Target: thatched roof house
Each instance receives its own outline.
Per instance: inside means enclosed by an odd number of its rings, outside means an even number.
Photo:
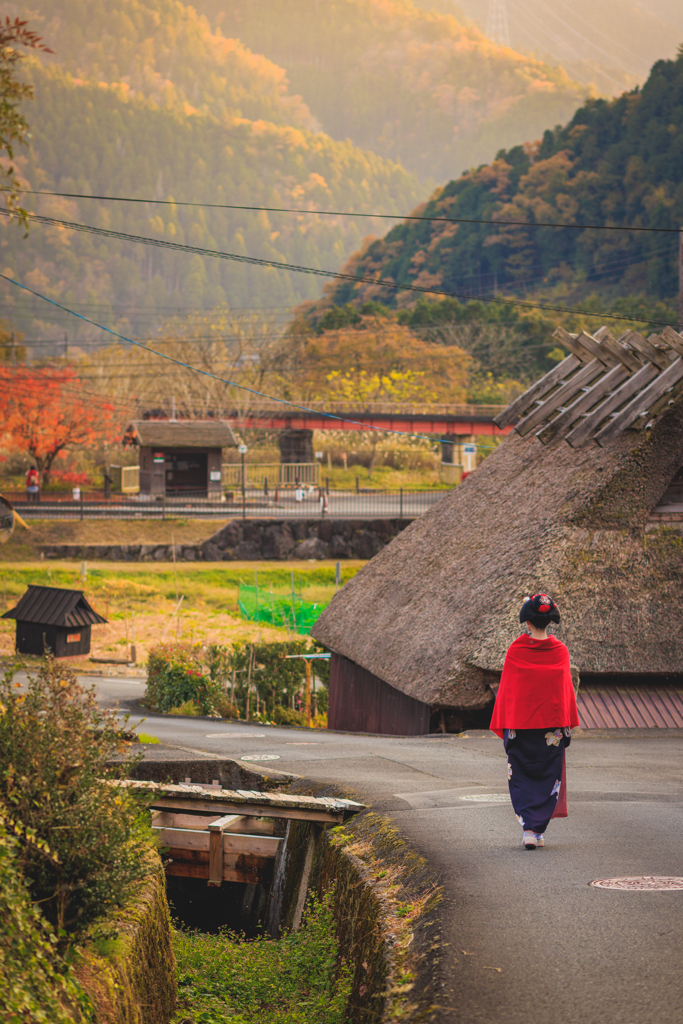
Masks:
[[[563,614],[557,635],[568,644],[573,661],[585,677],[683,674],[683,476],[683,337],[669,328],[647,340],[632,331],[615,340],[604,327],[594,335],[556,333],[559,343],[572,353],[499,416],[499,425],[513,424],[514,431],[473,474],[391,542],[333,600],[314,627],[313,636],[333,649],[330,707],[330,727],[423,733],[430,716],[442,709],[478,709],[490,704],[508,645],[519,633],[518,610],[526,594],[547,590],[556,598]]]

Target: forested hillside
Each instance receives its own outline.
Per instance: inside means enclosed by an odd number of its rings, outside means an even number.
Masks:
[[[396,164],[320,132],[303,102],[290,94],[284,72],[269,61],[211,32],[206,22],[175,0],[111,0],[106,4],[43,0],[35,25],[56,54],[31,70],[37,98],[26,109],[32,129],[32,149],[20,151],[18,165],[28,188],[91,194],[263,206],[317,207],[385,212],[409,209],[421,196],[417,180]],[[315,278],[254,268],[34,225],[28,240],[21,240],[18,227],[1,223],[0,246],[3,265],[30,286],[124,328],[154,334],[167,315],[227,303],[234,307],[287,307],[320,292]],[[55,217],[180,242],[317,267],[336,268],[381,221],[345,219],[27,197],[27,207]],[[96,336],[94,329],[53,315],[45,306],[11,292],[3,303],[4,320],[31,338],[61,339],[67,329],[70,342]]]
[[[292,92],[300,94],[324,130],[335,138],[345,138],[401,163],[424,180],[441,182],[469,167],[490,159],[501,146],[539,137],[545,128],[566,120],[586,96],[586,88],[570,80],[563,70],[489,42],[473,24],[466,26],[454,16],[417,7],[409,0],[195,0],[194,7],[220,26],[225,35],[234,36],[286,69]]]
[[[677,61],[658,61],[644,87],[611,101],[591,100],[581,107],[565,127],[546,131],[540,144],[501,150],[493,162],[448,183],[415,211],[428,216],[678,228],[683,222],[683,49]],[[403,284],[413,284],[479,295],[499,293],[544,295],[568,305],[579,300],[590,308],[649,309],[657,302],[673,306],[678,287],[678,235],[461,224],[406,222],[355,254],[343,270]],[[316,320],[333,306],[360,305],[371,298],[401,307],[415,302],[415,293],[390,291],[378,284],[363,285],[341,282],[312,311]]]
[[[614,96],[645,81],[654,62],[660,59],[673,59],[683,36],[683,5],[677,0],[600,0],[526,0],[525,4],[507,3],[508,29],[511,46],[520,53],[533,53],[549,64],[561,64],[572,78],[580,82],[593,82],[602,95]],[[486,31],[490,0],[438,0],[445,11],[456,11],[472,18],[482,31]],[[420,6],[430,7],[436,0],[419,0]]]

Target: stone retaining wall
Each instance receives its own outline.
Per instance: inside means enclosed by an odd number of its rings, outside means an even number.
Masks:
[[[408,519],[330,519],[244,520],[235,519],[205,541],[195,545],[175,545],[176,561],[227,561],[311,559],[370,559],[413,521]],[[108,560],[120,562],[135,561],[173,561],[173,546],[152,544],[102,545],[66,544],[43,546],[42,557],[49,559],[65,559]]]
[[[82,949],[76,971],[78,980],[93,1002],[97,1024],[168,1024],[175,1008],[177,984],[171,937],[171,924],[165,889],[165,874],[157,854],[149,855],[154,868],[123,909],[111,913],[104,923],[112,925],[118,933],[117,938],[110,941],[111,952],[98,951],[92,943]]]

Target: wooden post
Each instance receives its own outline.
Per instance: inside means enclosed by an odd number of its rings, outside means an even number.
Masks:
[[[311,728],[311,668],[309,659],[305,659],[305,710],[307,727]]]
[[[209,846],[209,873],[208,886],[221,886],[223,878],[223,831],[236,821],[240,820],[241,815],[225,815],[207,826],[210,835]]]

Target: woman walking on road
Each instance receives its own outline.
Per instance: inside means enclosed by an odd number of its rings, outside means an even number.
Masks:
[[[512,805],[523,829],[523,845],[528,851],[544,846],[544,833],[552,817],[567,817],[565,751],[571,740],[571,729],[579,724],[578,714],[571,674],[569,653],[565,645],[547,632],[550,622],[559,623],[560,614],[556,604],[547,594],[540,593],[526,599],[519,613],[520,622],[528,624],[529,634],[521,634],[508,649],[490,727],[503,740],[508,759],[508,779]]]

